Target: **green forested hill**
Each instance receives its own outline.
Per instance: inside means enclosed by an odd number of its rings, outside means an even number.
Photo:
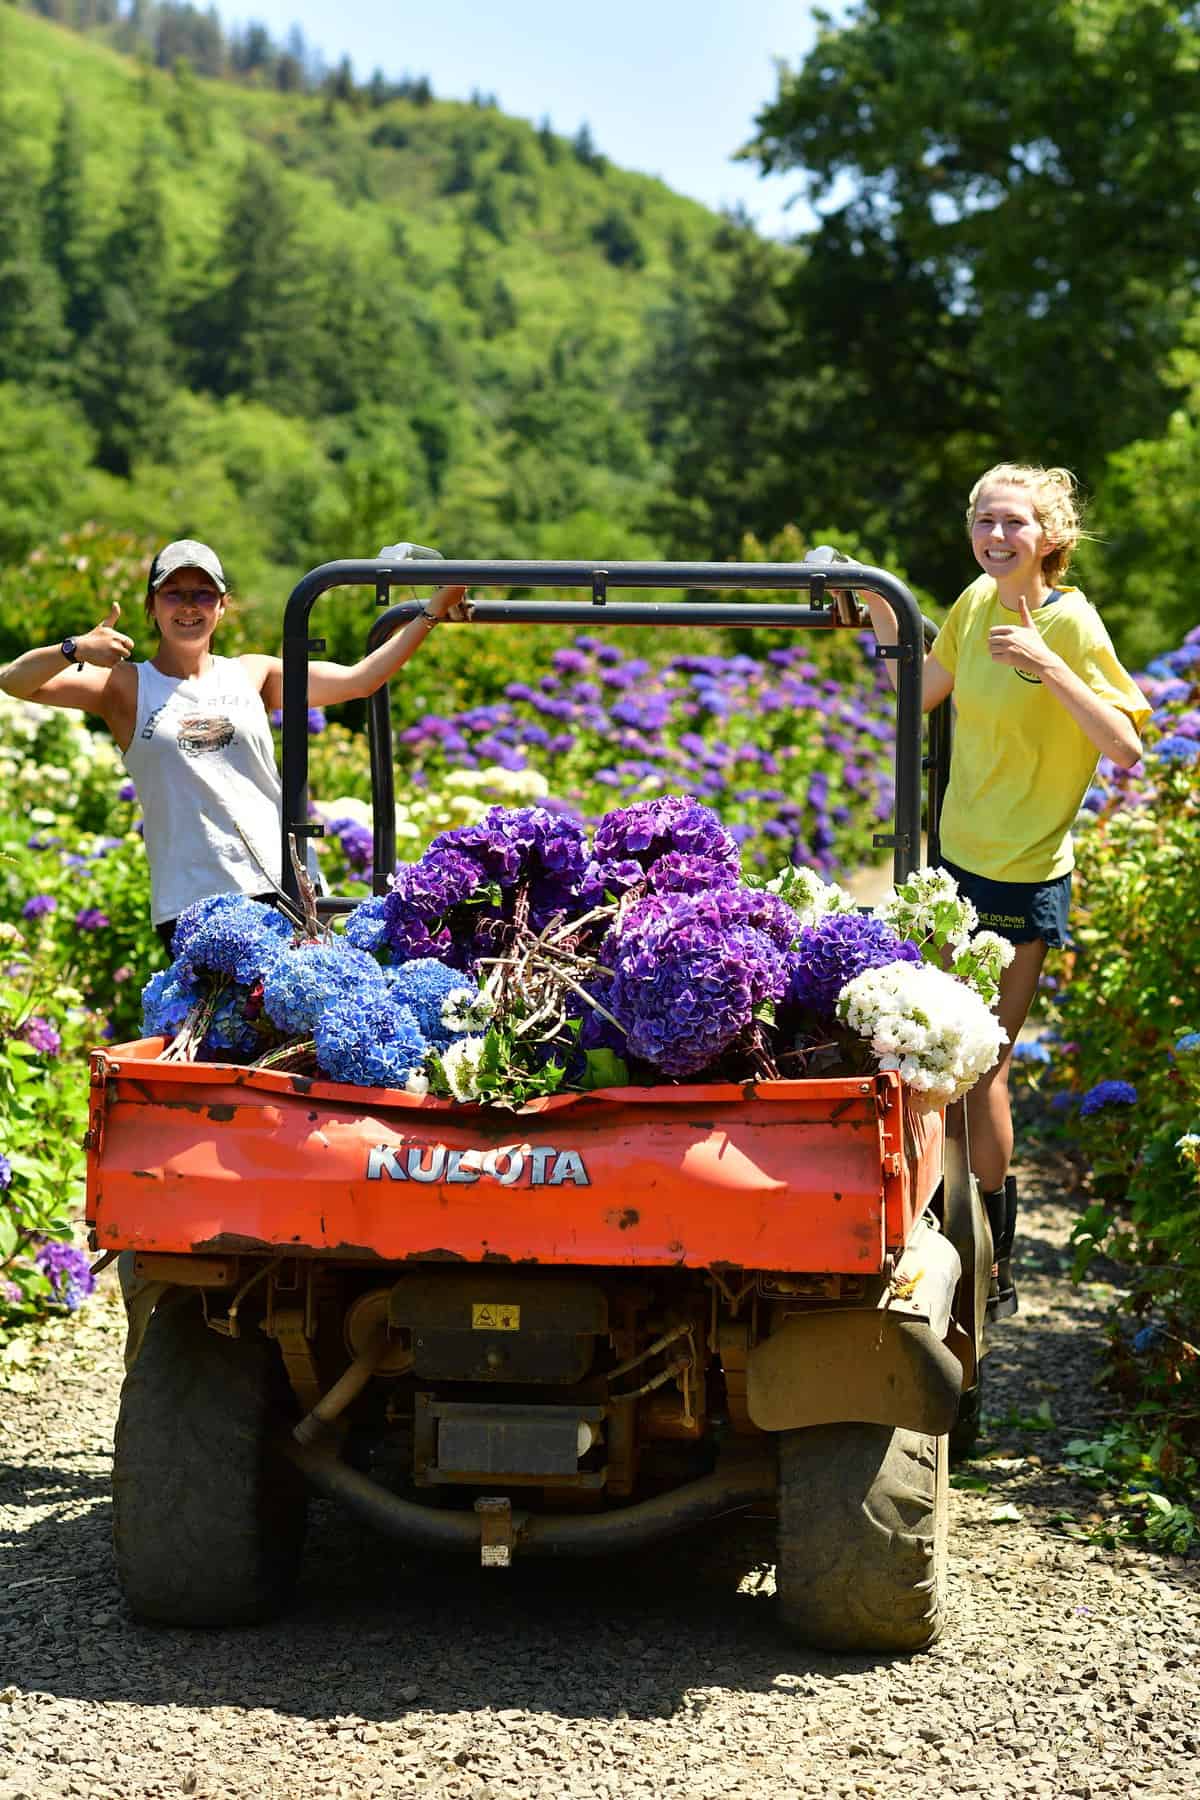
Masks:
[[[973,573],[962,519],[975,478],[998,460],[1068,464],[1094,500],[1075,570],[1132,664],[1176,643],[1198,618],[1191,521],[1200,470],[1200,24],[1185,0],[1013,0],[1001,39],[982,0],[947,13],[940,0],[850,0],[764,100],[753,153],[821,210],[797,244],[779,245],[608,162],[583,126],[572,139],[503,115],[487,97],[440,102],[422,77],[356,79],[251,25],[227,33],[216,13],[185,0],[0,0],[0,640],[45,574],[13,566],[86,521],[132,534],[123,553],[135,566],[145,541],[189,532],[219,543],[243,592],[275,606],[300,568],[407,536],[458,555],[730,557],[751,533],[764,545],[835,541],[948,603]]]
[[[366,90],[287,94],[198,77],[185,62],[165,71],[12,5],[0,7],[0,562],[92,517],[153,535],[199,534],[223,546],[243,588],[280,592],[282,573],[407,536],[470,555],[639,555],[666,548],[657,525],[667,477],[653,448],[645,389],[659,325],[699,275],[719,220],[655,180],[612,167],[582,131],[574,141],[479,105],[408,96],[373,105]]]

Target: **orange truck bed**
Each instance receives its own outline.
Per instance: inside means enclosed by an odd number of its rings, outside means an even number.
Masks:
[[[163,1040],[152,1039],[93,1053],[86,1210],[97,1249],[210,1254],[281,1252],[354,1261],[451,1260],[610,1266],[729,1266],[851,1274],[875,1273],[900,1246],[941,1179],[943,1116],[912,1110],[894,1073],[804,1081],[611,1089],[545,1098],[515,1112],[415,1098],[393,1090],[358,1089],[281,1072],[156,1060]]]

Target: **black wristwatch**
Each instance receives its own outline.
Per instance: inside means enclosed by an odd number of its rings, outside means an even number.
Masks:
[[[77,667],[82,668],[82,662],[77,656],[77,650],[76,639],[67,636],[60,645],[61,652],[68,662],[76,661]]]

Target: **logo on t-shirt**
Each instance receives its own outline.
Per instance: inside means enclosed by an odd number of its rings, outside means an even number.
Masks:
[[[236,734],[233,722],[227,716],[219,715],[189,715],[180,720],[177,732],[177,740],[182,751],[191,757],[224,749],[233,742]]]

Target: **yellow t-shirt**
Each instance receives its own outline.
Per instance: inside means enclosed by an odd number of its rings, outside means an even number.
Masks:
[[[940,822],[943,853],[967,871],[999,880],[1041,883],[1065,874],[1073,867],[1072,824],[1100,757],[1085,733],[1039,678],[992,660],[987,647],[988,632],[996,625],[1019,623],[1019,616],[1001,605],[993,578],[981,575],[956,600],[930,651],[954,677],[955,725],[950,778]],[[1127,714],[1140,732],[1151,713],[1145,698],[1119,662],[1101,619],[1080,590],[1066,585],[1032,615],[1042,638],[1094,694]]]

